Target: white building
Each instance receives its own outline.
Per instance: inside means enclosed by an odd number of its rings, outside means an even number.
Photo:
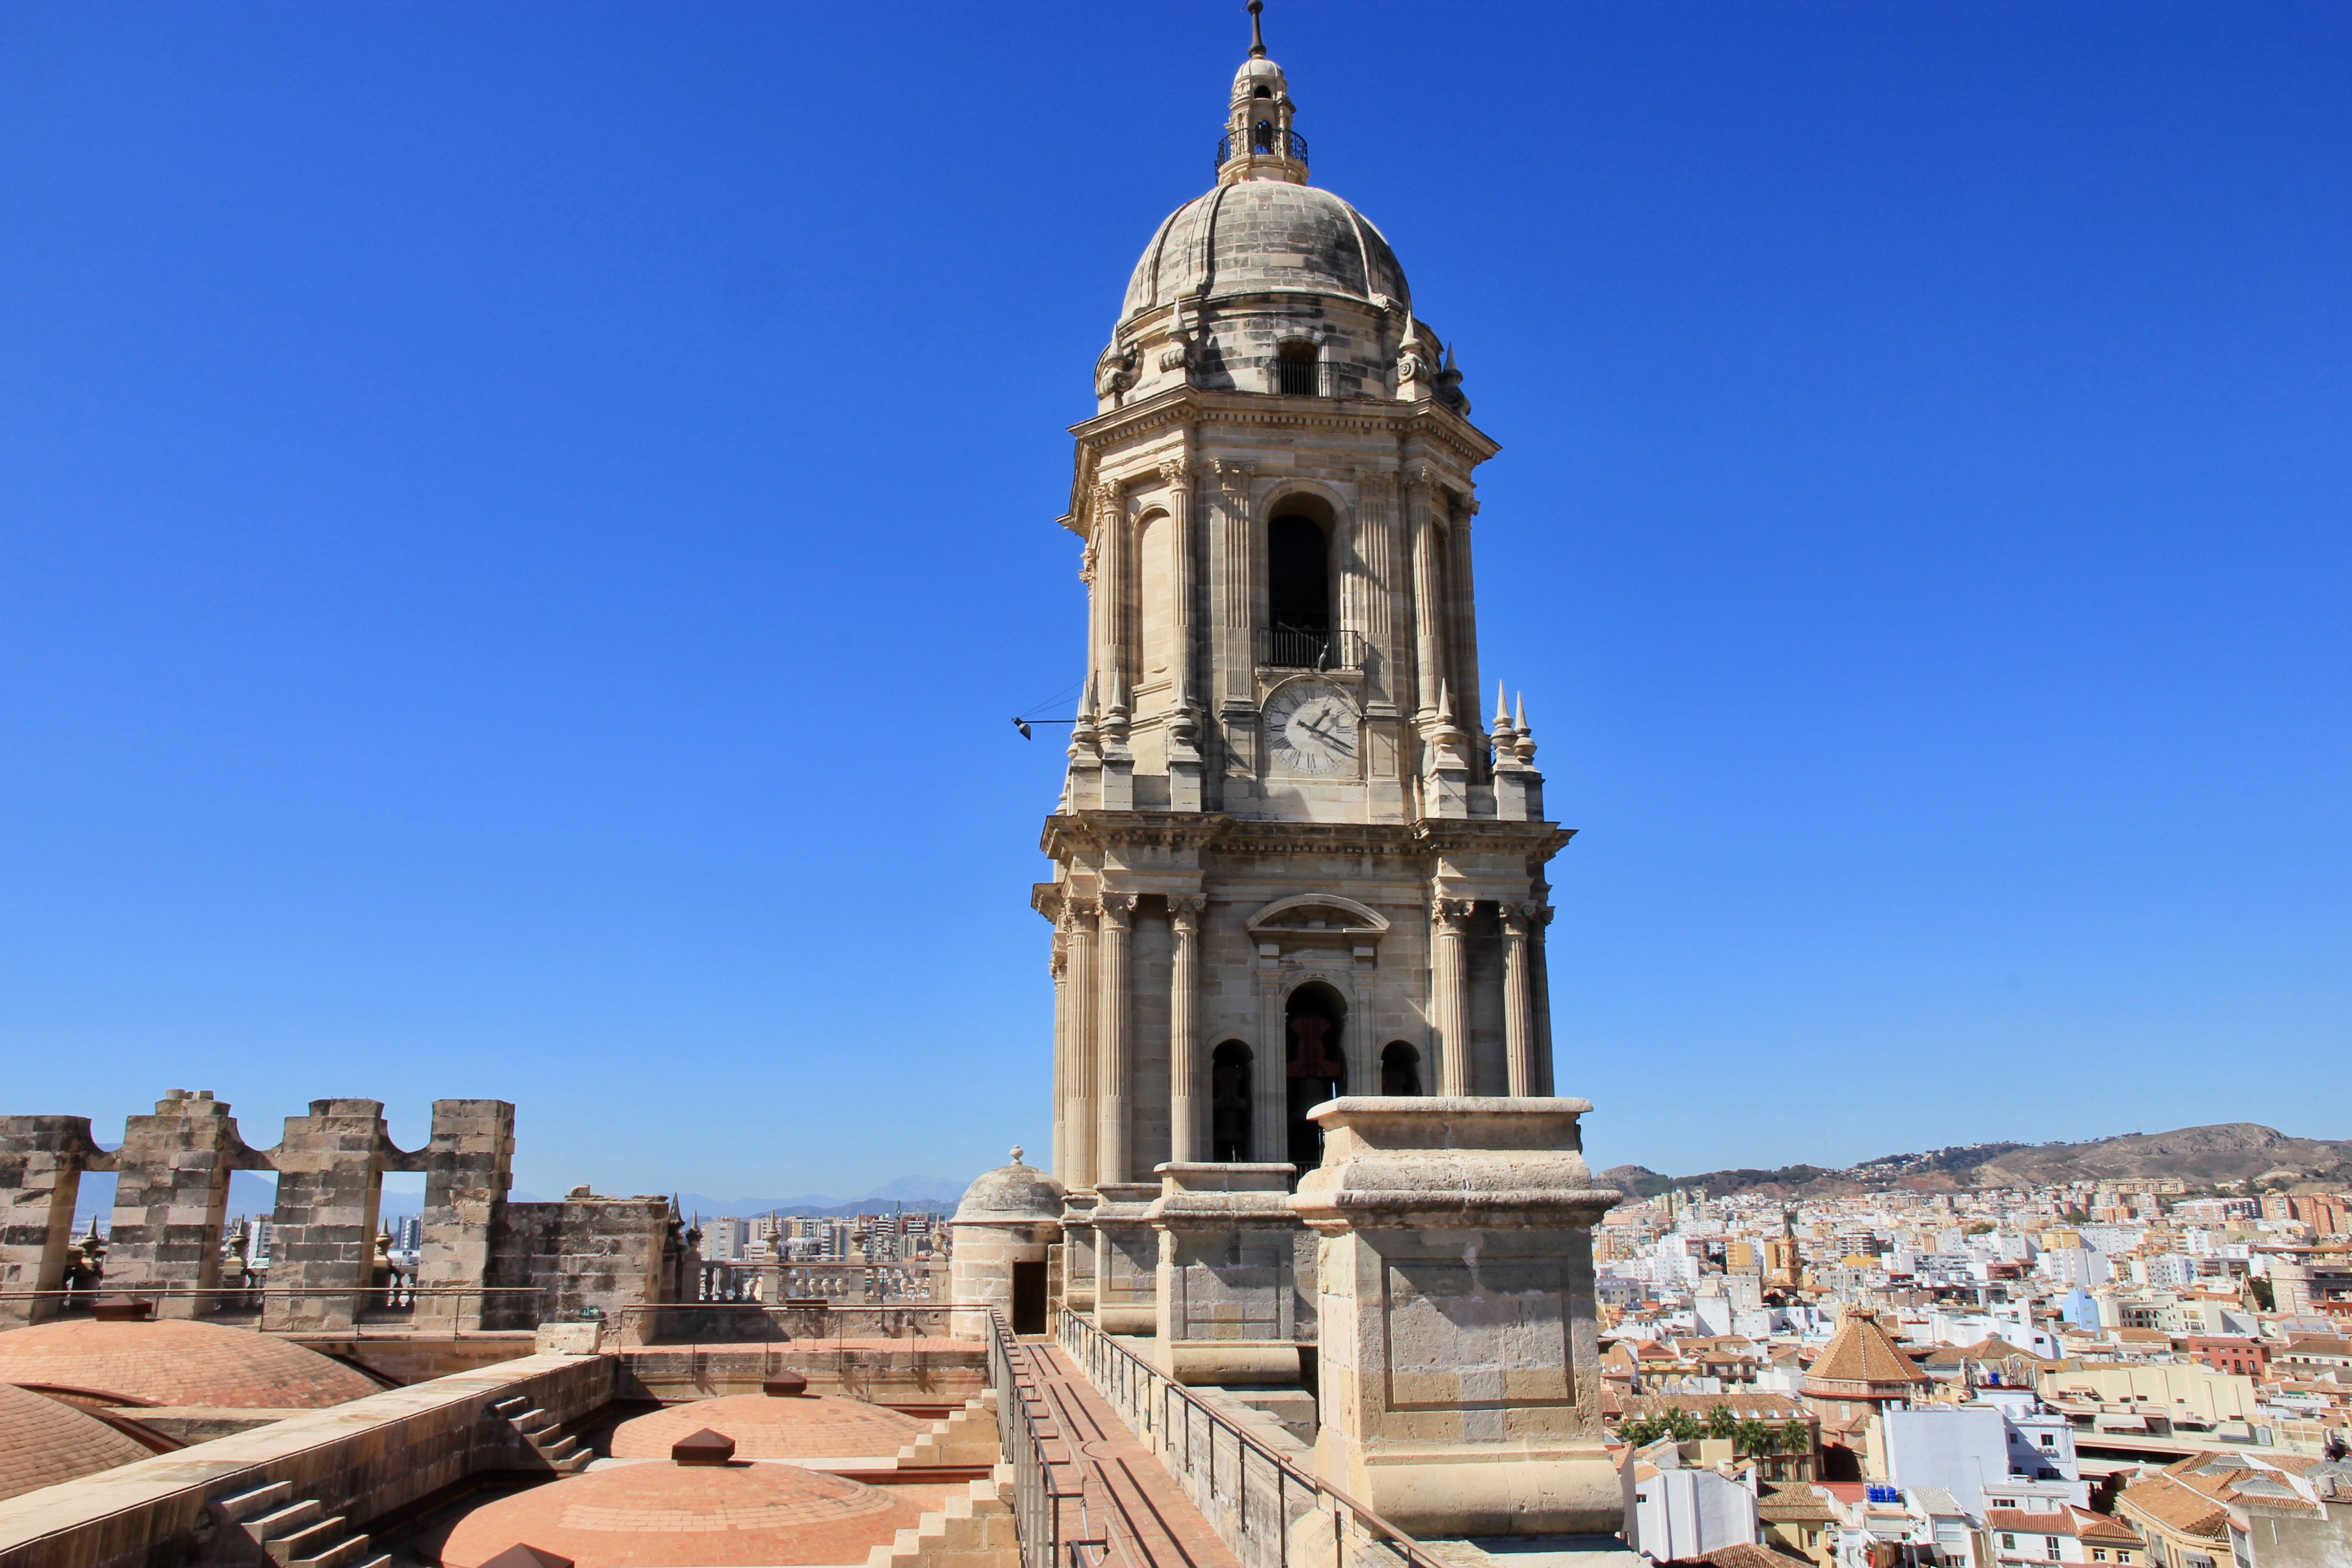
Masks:
[[[1710,1469],[1680,1468],[1672,1442],[1660,1442],[1648,1449],[1672,1468],[1646,1459],[1635,1459],[1633,1509],[1628,1521],[1628,1542],[1652,1561],[1665,1562],[1696,1557],[1726,1546],[1755,1543],[1759,1538],[1756,1498],[1746,1488]]]

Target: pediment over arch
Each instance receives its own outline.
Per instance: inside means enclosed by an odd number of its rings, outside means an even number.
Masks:
[[[1379,936],[1388,931],[1391,923],[1387,918],[1367,905],[1335,894],[1311,893],[1285,898],[1265,906],[1248,920],[1245,929],[1252,934],[1306,934]]]

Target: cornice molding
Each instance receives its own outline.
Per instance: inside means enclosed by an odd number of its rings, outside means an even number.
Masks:
[[[1472,468],[1500,452],[1500,444],[1438,402],[1362,398],[1315,398],[1180,386],[1067,427],[1080,447],[1082,469],[1087,457],[1173,425],[1187,424],[1345,430],[1417,437],[1461,456]]]
[[[1255,855],[1363,853],[1413,858],[1457,852],[1519,852],[1539,866],[1566,846],[1577,831],[1552,823],[1472,819],[1435,819],[1397,824],[1323,823],[1239,818],[1218,813],[1119,812],[1090,810],[1048,816],[1041,833],[1040,851],[1057,861],[1109,848],[1220,849]]]

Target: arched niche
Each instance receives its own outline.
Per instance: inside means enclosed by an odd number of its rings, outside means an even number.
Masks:
[[[1383,1047],[1380,1058],[1379,1094],[1390,1097],[1419,1097],[1426,1092],[1422,1074],[1422,1058],[1420,1049],[1410,1042],[1396,1040]]]

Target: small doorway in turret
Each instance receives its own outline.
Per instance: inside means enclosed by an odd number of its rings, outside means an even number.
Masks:
[[[1023,1335],[1038,1335],[1047,1332],[1047,1264],[1042,1260],[1012,1263],[1011,1316],[1013,1333]]]
[[[1288,1090],[1288,1158],[1300,1175],[1320,1164],[1324,1132],[1307,1113],[1344,1091],[1346,1077],[1343,1036],[1345,1003],[1329,985],[1312,981],[1293,992],[1286,1002],[1286,1077]]]
[[[1217,1046],[1212,1053],[1211,1116],[1211,1160],[1219,1163],[1250,1162],[1251,1118],[1250,1084],[1253,1057],[1247,1046],[1237,1040],[1228,1040]]]
[[[1381,1095],[1391,1097],[1416,1097],[1423,1094],[1420,1074],[1420,1052],[1408,1042],[1395,1041],[1384,1047],[1381,1058]]]

